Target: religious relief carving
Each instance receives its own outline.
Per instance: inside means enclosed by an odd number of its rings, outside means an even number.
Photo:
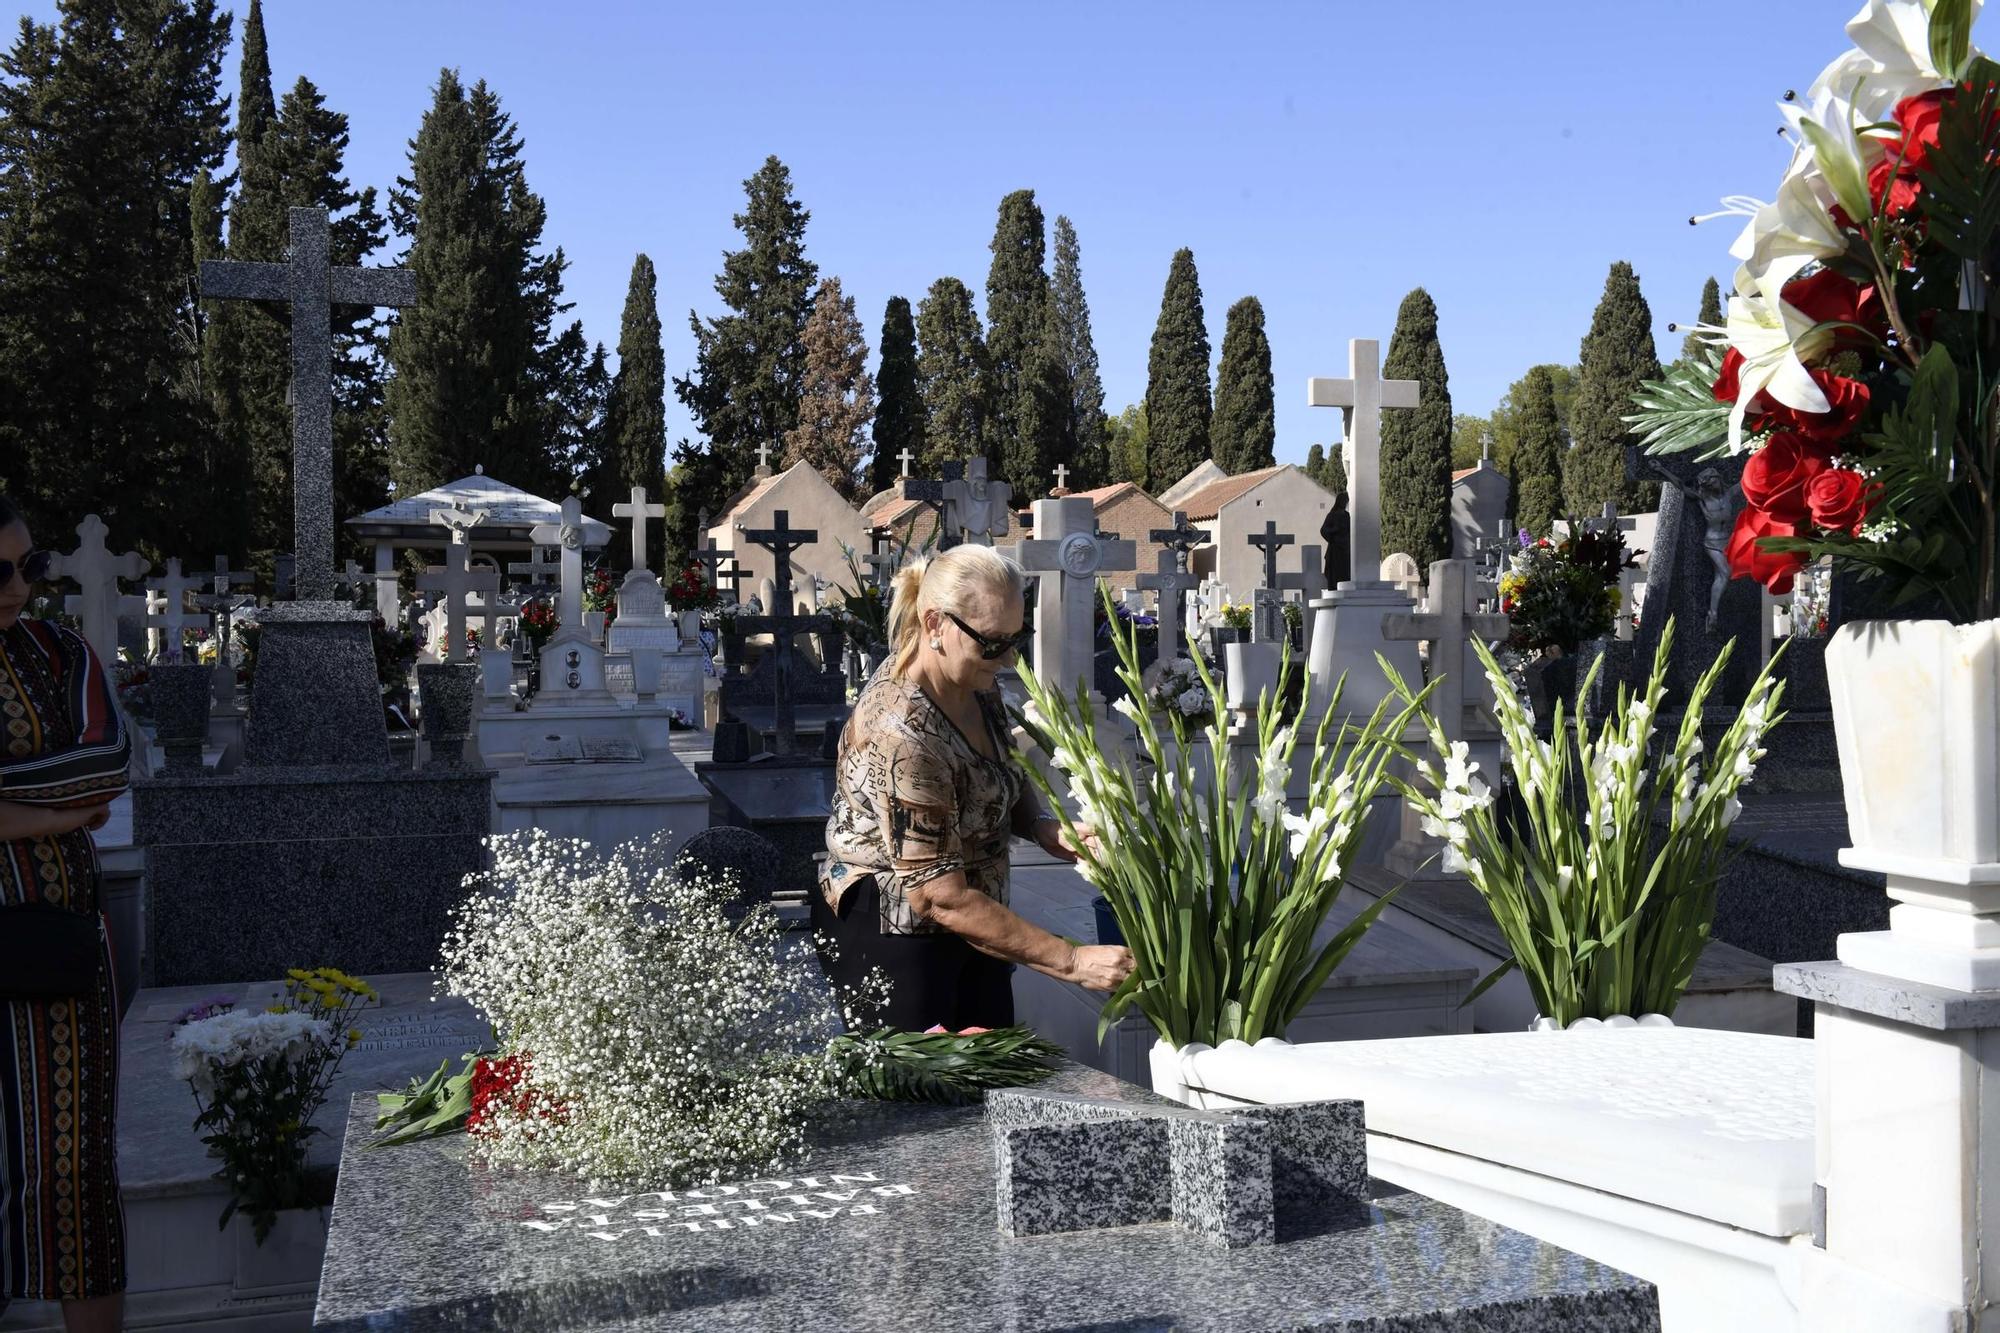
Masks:
[[[1687,497],[1699,506],[1704,521],[1703,546],[1714,569],[1707,608],[1706,630],[1715,631],[1722,596],[1732,577],[1727,552],[1737,513],[1744,502],[1740,484],[1727,481],[1716,468],[1703,468],[1696,476],[1693,492]]]
[[[1063,539],[1058,557],[1063,573],[1073,577],[1084,577],[1095,573],[1100,566],[1102,553],[1098,542],[1091,534],[1070,534]]]
[[[565,522],[560,529],[559,543],[564,550],[581,550],[583,545],[583,529],[579,526],[575,526]]]

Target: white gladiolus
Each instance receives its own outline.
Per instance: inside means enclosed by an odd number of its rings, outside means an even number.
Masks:
[[[1129,696],[1122,696],[1112,704],[1112,710],[1136,724],[1139,719],[1139,710],[1133,703]]]

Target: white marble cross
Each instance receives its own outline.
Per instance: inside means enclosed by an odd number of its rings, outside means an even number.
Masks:
[[[911,464],[916,460],[916,456],[906,444],[900,453],[896,457],[901,465],[901,477],[906,478],[910,476]]]
[[[1470,647],[1470,639],[1494,640],[1507,636],[1511,619],[1503,614],[1474,612],[1467,608],[1470,562],[1459,560],[1438,560],[1430,565],[1427,610],[1423,612],[1390,612],[1382,617],[1382,634],[1386,640],[1427,642],[1431,645],[1429,667],[1431,678],[1440,682],[1430,701],[1430,710],[1448,741],[1466,739],[1465,705],[1469,693],[1479,698],[1478,690],[1468,691],[1470,673],[1483,673],[1483,668]]]
[[[416,579],[416,588],[442,593],[445,616],[445,649],[438,654],[442,661],[451,663],[462,662],[466,656],[465,628],[468,594],[475,591],[487,594],[489,604],[501,585],[497,570],[469,568],[470,546],[455,539],[445,552],[445,564],[441,567],[428,567]]]
[[[1097,535],[1094,503],[1080,496],[1036,500],[1032,508],[1034,537],[1017,544],[1010,553],[1027,573],[1044,579],[1035,606],[1034,670],[1045,683],[1067,692],[1082,688],[1095,695],[1093,684],[1094,612],[1100,573],[1135,569],[1136,547],[1132,540],[1101,540]]]
[[[556,637],[567,639],[587,637],[583,617],[583,573],[584,521],[580,499],[573,494],[562,501],[560,523],[536,525],[530,532],[530,540],[539,546],[560,548],[560,626]]]
[[[1067,490],[1066,482],[1069,469],[1064,464],[1058,464],[1053,471],[1056,483],[1056,492],[1062,492]]]
[[[118,581],[138,579],[150,571],[151,563],[135,551],[113,557],[104,541],[109,530],[97,514],[87,514],[76,530],[80,543],[72,553],[54,555],[50,568],[52,577],[66,577],[78,584],[79,593],[65,599],[65,610],[79,617],[84,635],[107,672],[117,660],[118,637],[117,620],[120,595]]]
[[[770,471],[770,463],[769,458],[771,451],[769,443],[760,443],[755,450],[758,456],[758,470],[760,475],[768,475]]]
[[[181,660],[186,619],[185,599],[188,592],[199,585],[199,578],[183,575],[180,558],[169,558],[162,576],[146,581],[146,588],[161,595],[163,604],[158,614],[147,615],[147,624],[164,631],[164,639],[156,654],[163,662],[177,662]]]
[[[1350,498],[1352,570],[1358,580],[1378,569],[1381,558],[1380,428],[1383,409],[1415,409],[1419,403],[1420,384],[1413,380],[1385,380],[1380,377],[1378,342],[1370,339],[1351,339],[1349,377],[1342,379],[1314,377],[1308,381],[1309,406],[1342,408],[1347,447],[1347,481]]]
[[[612,512],[615,517],[632,519],[633,570],[648,570],[648,519],[665,519],[668,507],[662,503],[648,503],[646,489],[635,484],[631,489],[630,502],[613,504]]]

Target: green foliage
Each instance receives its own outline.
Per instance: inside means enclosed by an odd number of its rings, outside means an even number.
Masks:
[[[472,1106],[473,1068],[483,1055],[472,1051],[460,1057],[460,1072],[450,1073],[452,1061],[447,1057],[427,1079],[412,1080],[401,1093],[378,1093],[375,1137],[366,1146],[373,1150],[464,1131]]]
[[[1550,367],[1533,368],[1511,399],[1516,444],[1511,457],[1511,498],[1515,526],[1538,538],[1547,535],[1560,511],[1562,496],[1562,469],[1565,441],[1557,410]]]
[[[992,259],[986,286],[986,325],[988,429],[994,473],[1024,494],[1033,494],[1063,453],[1069,413],[1069,386],[1062,380],[1060,353],[1049,341],[1050,287],[1045,268],[1044,216],[1031,190],[1017,190],[1002,198],[991,247]]]
[[[1214,460],[1228,473],[1237,474],[1272,466],[1275,461],[1275,399],[1270,347],[1266,333],[1263,307],[1257,298],[1251,295],[1238,301],[1228,309],[1215,393],[1211,436]]]
[[[1580,1018],[1673,1013],[1709,938],[1718,881],[1729,856],[1727,829],[1741,809],[1736,793],[1753,772],[1762,736],[1780,721],[1784,684],[1774,679],[1775,656],[1759,673],[1740,712],[1703,760],[1703,709],[1735,645],[1727,644],[1686,702],[1677,734],[1656,736],[1673,634],[1671,620],[1661,638],[1649,683],[1640,695],[1620,685],[1615,711],[1594,738],[1586,726],[1565,727],[1559,702],[1554,722],[1555,746],[1541,744],[1511,682],[1482,642],[1473,643],[1488,676],[1523,816],[1503,825],[1486,783],[1471,773],[1461,743],[1453,748],[1431,722],[1430,741],[1444,772],[1424,763],[1424,785],[1394,779],[1426,824],[1456,852],[1510,947],[1512,958],[1474,988],[1474,997],[1510,970],[1520,968],[1541,1015],[1565,1026]],[[1406,701],[1411,692],[1384,660],[1383,668]],[[1594,662],[1579,695],[1588,693],[1602,661]]]
[[[1696,322],[1697,326],[1720,327],[1723,322],[1724,314],[1721,302],[1719,284],[1715,278],[1711,277],[1704,282]],[[1703,335],[1691,328],[1684,340],[1679,360],[1693,361],[1705,346]]]
[[[726,310],[707,322],[690,310],[690,324],[696,343],[696,368],[674,380],[674,390],[707,440],[705,446],[682,440],[674,455],[679,486],[668,522],[674,541],[691,541],[698,510],[720,517],[724,501],[751,476],[758,444],[776,447],[797,422],[806,358],[804,335],[819,270],[805,255],[804,237],[810,214],[791,194],[790,171],[773,155],[745,182],[746,208],[732,219],[746,241],[742,249],[726,252],[714,287]]]
[[[880,338],[880,362],[876,378],[877,404],[872,433],[874,450],[868,488],[872,494],[893,488],[903,469],[899,458],[907,448],[914,460],[923,458],[925,427],[922,398],[919,393],[916,331],[910,304],[905,297],[891,296],[886,304]]]
[[[875,412],[873,381],[866,368],[868,351],[852,298],[844,295],[837,276],[822,280],[804,336],[807,353],[798,424],[785,438],[784,463],[808,462],[843,498],[856,499],[867,427]]]
[[[1382,548],[1385,553],[1400,551],[1410,554],[1422,568],[1451,555],[1450,482],[1453,413],[1444,358],[1438,335],[1436,306],[1424,288],[1416,288],[1403,299],[1382,372],[1384,378],[1417,380],[1421,386],[1417,409],[1384,412],[1381,429]]]
[[[1717,402],[1711,390],[1725,352],[1720,346],[1704,345],[1668,368],[1659,379],[1643,382],[1633,394],[1630,403],[1641,410],[1625,415],[1637,445],[1654,454],[1700,451],[1703,459],[1726,453],[1731,404]]]
[[[1502,607],[1510,617],[1509,645],[1524,653],[1559,647],[1566,654],[1575,654],[1583,642],[1610,634],[1621,611],[1619,575],[1637,563],[1625,548],[1621,531],[1590,532],[1572,517],[1568,534],[1559,541],[1543,538],[1516,553],[1500,580]]]
[[[919,394],[926,427],[923,469],[932,475],[946,461],[988,456],[990,387],[984,338],[970,290],[957,278],[945,277],[934,282],[919,307],[917,317]]]
[[[1198,274],[1191,250],[1183,248],[1174,254],[1149,352],[1145,410],[1149,425],[1148,458],[1145,487],[1156,492],[1171,485],[1211,455],[1212,406],[1209,376],[1210,344],[1206,333]]]
[[[1108,451],[1109,430],[1098,358],[1091,331],[1089,311],[1080,273],[1080,259],[1076,233],[1067,216],[1057,216],[1054,226],[1054,262],[1050,288],[1051,311],[1062,369],[1070,394],[1068,422],[1063,438],[1073,443],[1071,489],[1088,490],[1119,480]]]
[[[1605,501],[1615,501],[1622,512],[1638,512],[1653,506],[1657,488],[1625,478],[1625,448],[1637,442],[1624,419],[1634,396],[1646,382],[1659,379],[1661,371],[1652,336],[1652,316],[1630,263],[1619,261],[1612,265],[1590,329],[1581,345],[1579,381],[1568,421],[1572,444],[1564,464],[1564,490],[1568,508],[1579,513],[1598,513]]]
[[[1150,432],[1144,403],[1128,405],[1120,415],[1107,421],[1106,453],[1111,472],[1104,480],[1108,483],[1130,481],[1143,488],[1147,485]]]
[[[975,1032],[909,1032],[884,1028],[868,1034],[848,1033],[833,1038],[827,1053],[853,1091],[876,1100],[958,1105],[977,1103],[987,1090],[1028,1085],[1048,1078],[1064,1055],[1063,1049],[1027,1028],[1018,1026]]]
[[[664,406],[666,387],[661,323],[657,305],[657,280],[654,266],[647,254],[636,255],[629,280],[617,350],[619,368],[610,385],[604,412],[605,450],[615,464],[621,497],[636,485],[657,493],[664,477],[666,440]]]
[[[1455,471],[1476,466],[1490,442],[1492,434],[1490,420],[1465,413],[1454,414],[1452,425],[1451,468]]]

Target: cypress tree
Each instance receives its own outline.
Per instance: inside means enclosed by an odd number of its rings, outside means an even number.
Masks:
[[[1064,439],[1072,444],[1071,461],[1073,489],[1092,489],[1124,478],[1115,474],[1109,451],[1109,435],[1099,363],[1091,330],[1088,304],[1081,280],[1079,248],[1075,231],[1068,217],[1059,215],[1054,223],[1054,259],[1050,290],[1051,312],[1063,375],[1069,389],[1069,407]]]
[[[985,342],[970,290],[957,278],[943,277],[933,283],[917,312],[919,395],[925,422],[923,470],[933,474],[943,462],[985,456],[989,433],[989,385]]]
[[[1401,551],[1412,556],[1422,568],[1451,554],[1451,503],[1450,460],[1453,418],[1446,367],[1437,329],[1437,310],[1424,288],[1416,288],[1403,299],[1382,371],[1385,379],[1415,379],[1421,387],[1418,408],[1383,413],[1380,458],[1382,506],[1381,541],[1384,554]]]
[[[808,462],[845,498],[856,499],[868,425],[875,412],[874,383],[866,368],[868,350],[852,298],[845,296],[837,276],[822,280],[804,336],[807,352],[798,425],[785,437],[784,464]]]
[[[1304,469],[1308,478],[1323,486],[1326,468],[1326,452],[1323,444],[1316,442],[1309,447]]]
[[[1717,280],[1711,276],[1705,281],[1702,291],[1697,319],[1697,324],[1714,327],[1722,326],[1724,315]],[[1681,352],[1681,360],[1691,360],[1704,345],[1701,336],[1691,330],[1684,340]]]
[[[1253,295],[1237,301],[1228,311],[1215,393],[1212,438],[1215,462],[1230,474],[1238,474],[1274,465],[1275,403],[1271,355],[1261,302]]]
[[[910,304],[905,297],[891,296],[886,304],[881,332],[879,369],[876,378],[877,404],[872,433],[874,451],[868,489],[873,494],[893,488],[902,472],[901,456],[907,448],[913,460],[923,458],[925,429],[923,406],[918,387],[918,360],[916,330]]]
[[[539,253],[546,208],[528,186],[519,137],[492,90],[482,82],[466,90],[454,70],[444,70],[410,152],[410,174],[391,192],[391,216],[399,232],[411,240],[405,264],[415,276],[420,302],[402,314],[389,340],[389,358],[396,371],[388,386],[391,462],[399,490],[410,495],[484,466],[487,473],[543,494],[564,480],[547,441],[553,380],[551,324],[559,311],[563,255]]]
[[[1623,512],[1636,512],[1648,505],[1654,493],[1644,484],[1626,481],[1624,448],[1633,441],[1623,417],[1631,411],[1631,398],[1642,382],[1659,378],[1661,371],[1651,332],[1652,316],[1630,263],[1621,260],[1612,265],[1589,332],[1581,344],[1579,377],[1570,410],[1569,426],[1572,443],[1563,467],[1564,496],[1572,514],[1595,515],[1606,500],[1616,501]]]
[[[1057,382],[1060,364],[1049,355],[1047,327],[1050,287],[1045,270],[1044,216],[1031,190],[1017,190],[1002,199],[991,247],[992,259],[987,281],[987,360],[990,380],[987,395],[995,474],[1011,482],[1018,492],[1031,493],[1062,452],[1062,437],[1068,423],[1068,386]]]
[[[1562,506],[1562,463],[1566,445],[1557,410],[1550,366],[1535,366],[1511,393],[1516,439],[1511,461],[1510,475],[1515,525],[1537,537],[1547,535]]]
[[[691,309],[690,324],[696,343],[696,368],[674,380],[675,391],[707,441],[702,447],[685,441],[674,451],[679,480],[667,522],[676,538],[691,539],[699,510],[719,519],[723,501],[751,475],[757,445],[777,446],[797,422],[805,363],[804,328],[811,311],[817,268],[805,255],[804,234],[811,215],[792,195],[789,169],[773,155],[745,182],[746,208],[732,219],[746,241],[742,249],[727,252],[714,285],[726,312],[705,322]]]
[[[240,164],[246,152],[254,149],[277,114],[261,0],[251,0],[246,13],[240,49],[236,134]]]
[[[605,421],[613,384],[604,343],[589,344],[579,325],[574,323],[554,340],[548,356],[553,369],[548,419],[550,423],[549,445],[559,467],[559,493],[585,495],[594,503],[608,504],[624,498],[620,487],[628,491]],[[661,473],[652,478],[651,487],[656,493],[663,486],[664,460],[661,456]]]
[[[1191,250],[1183,248],[1173,256],[1149,353],[1145,408],[1149,427],[1147,487],[1155,492],[1169,486],[1211,455],[1212,407],[1209,376],[1210,345],[1206,333],[1198,275]]]
[[[617,349],[619,368],[610,385],[604,413],[605,447],[617,477],[616,492],[622,496],[634,486],[643,486],[656,495],[661,489],[665,473],[666,432],[664,415],[665,379],[662,329],[657,307],[657,276],[649,256],[637,254],[630,276]]]

